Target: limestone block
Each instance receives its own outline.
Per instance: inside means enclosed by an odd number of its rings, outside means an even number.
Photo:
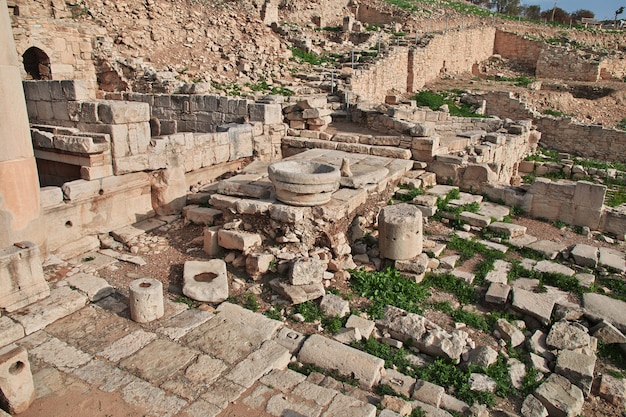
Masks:
[[[491,218],[486,216],[470,212],[464,211],[459,215],[459,219],[472,226],[483,228],[489,226],[491,222]]]
[[[525,340],[524,334],[517,328],[506,320],[504,319],[498,319],[495,325],[495,329],[499,331],[501,338],[510,343],[514,347],[521,345]]]
[[[606,344],[626,344],[626,336],[610,323],[603,320],[594,327],[590,329],[590,333],[597,339],[602,342]]]
[[[19,323],[17,323],[6,316],[2,316],[0,319],[0,348],[14,342],[24,337],[25,334],[24,329]]]
[[[220,229],[218,232],[218,242],[220,247],[227,249],[231,249],[243,251],[245,253],[249,252],[253,248],[262,244],[262,239],[259,234],[241,231]]]
[[[548,347],[555,349],[565,349],[572,350],[585,347],[590,346],[591,340],[586,328],[578,323],[573,322],[571,323],[563,320],[554,324],[547,335],[546,342]]]
[[[417,380],[412,393],[411,398],[434,406],[435,407],[439,408],[445,392],[444,388],[438,385],[425,381],[421,380]]]
[[[147,278],[140,278],[131,282],[129,288],[129,295],[130,313],[131,319],[139,323],[147,323],[162,317],[164,313],[163,288],[161,282],[155,279]]]
[[[570,254],[573,258],[575,263],[580,266],[587,266],[593,268],[597,267],[598,259],[598,248],[593,246],[582,244],[577,244],[571,249]]]
[[[218,132],[227,132],[229,140],[229,161],[232,161],[241,158],[253,156],[253,145],[252,126],[248,124],[243,125],[230,125],[218,126]]]
[[[31,136],[34,147],[49,149],[54,147],[54,134],[49,132],[37,130],[35,129],[31,129]]]
[[[249,116],[249,120],[253,122],[257,121],[266,124],[278,124],[283,122],[282,110],[282,106],[279,104],[268,104],[257,103],[248,105]]]
[[[303,285],[292,285],[288,283],[279,281],[281,279],[275,279],[270,282],[271,288],[294,304],[300,304],[308,301],[317,299],[325,294],[325,288],[322,283]]]
[[[257,253],[252,253],[247,256],[246,261],[246,271],[253,279],[257,279],[270,270],[272,264],[275,260],[275,256],[271,254]]]
[[[38,246],[30,242],[22,242],[10,247],[0,250],[0,307],[5,309],[10,312],[44,298],[50,294],[50,290],[44,276],[40,254]]]
[[[183,216],[186,223],[202,224],[210,226],[215,224],[217,219],[221,219],[222,215],[222,211],[213,208],[205,207],[201,207],[197,205],[190,205],[183,208]]]
[[[407,204],[399,204],[385,207],[380,211],[378,218],[379,228],[379,244],[381,257],[397,260],[410,259],[418,255],[422,252],[422,213],[417,207]]]
[[[368,339],[372,333],[375,327],[375,322],[361,317],[359,316],[351,315],[346,323],[345,328],[357,328],[363,338]]]
[[[626,272],[626,264],[624,258],[624,253],[610,248],[601,247],[599,250],[599,265],[606,267],[607,269],[622,273]]]
[[[49,187],[40,187],[40,207],[43,208],[51,207],[63,203],[63,193],[60,187],[47,186]]]
[[[87,296],[90,301],[95,302],[114,293],[115,289],[107,283],[105,279],[84,273],[80,273],[72,276],[67,279],[68,286],[69,285],[76,288]]]
[[[110,124],[121,124],[147,122],[150,120],[150,108],[147,103],[119,101],[99,101],[97,109],[99,122]]]
[[[369,389],[381,379],[381,375],[384,365],[384,361],[374,356],[345,345],[320,335],[314,334],[309,337],[302,346],[298,356],[298,360],[304,363],[310,363],[319,366],[324,369],[336,369],[340,374],[347,375],[353,375],[363,388]]]
[[[310,258],[301,258],[296,260],[290,265],[289,278],[292,285],[299,285],[318,284],[322,282],[324,273],[327,268],[327,263],[321,260]]]
[[[525,399],[522,405],[521,412],[522,416],[527,417],[548,417],[548,412],[541,402],[537,398],[530,393]]]
[[[332,111],[329,109],[315,108],[311,108],[313,109],[307,109],[303,110],[302,115],[303,119],[323,118],[331,115]]]
[[[620,378],[616,378],[608,374],[602,374],[599,389],[599,396],[612,405],[623,408],[626,406],[626,380]]]
[[[574,270],[564,265],[558,263],[545,260],[542,260],[536,264],[533,268],[533,270],[543,273],[559,273],[570,277],[576,274]]]
[[[152,206],[158,215],[167,215],[178,214],[182,210],[186,203],[186,198],[188,187],[186,183],[184,166],[181,165],[176,156],[171,156],[168,168],[158,170],[151,173],[151,196]]]
[[[86,181],[81,179],[64,183],[61,188],[63,192],[64,199],[72,201],[77,201],[94,198],[99,195],[102,189],[100,181]]]
[[[224,301],[229,295],[227,270],[225,262],[220,259],[214,259],[209,261],[186,261],[184,265],[183,280],[183,294],[195,300],[203,302],[218,303]]]
[[[350,309],[349,302],[336,295],[331,293],[326,293],[322,298],[320,303],[320,307],[326,316],[331,317],[335,316],[340,317],[344,317],[349,313]]]
[[[2,407],[12,414],[18,414],[24,412],[35,399],[35,389],[28,356],[26,349],[12,344],[0,350],[0,403]]]
[[[297,107],[303,110],[315,108],[325,108],[328,104],[326,96],[310,96],[301,100],[296,103]]]
[[[527,228],[524,226],[519,225],[510,223],[498,222],[494,222],[489,225],[488,229],[496,233],[502,234],[507,236],[510,238],[516,238],[524,236],[526,232]]]
[[[555,369],[556,373],[565,377],[572,383],[580,388],[585,396],[589,395],[593,381],[593,377],[596,361],[596,356],[588,355],[568,350],[563,350],[558,354]]]
[[[550,416],[557,417],[573,417],[579,415],[582,410],[584,402],[584,397],[582,391],[576,386],[572,384],[565,378],[556,374],[551,374],[541,386],[535,391],[535,395],[541,402],[547,410]]]
[[[509,295],[511,290],[511,286],[503,283],[496,282],[492,282],[489,287],[485,296],[485,301],[492,304],[503,305],[507,303]]]

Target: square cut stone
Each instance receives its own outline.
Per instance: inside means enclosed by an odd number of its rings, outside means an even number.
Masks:
[[[499,222],[495,222],[489,225],[488,229],[496,233],[502,234],[510,238],[517,238],[525,235],[527,228],[523,226],[510,223]]]
[[[140,377],[153,383],[157,383],[170,377],[175,373],[186,366],[197,357],[197,352],[171,341],[158,339],[146,346],[122,361],[120,365],[130,371],[135,373]]]

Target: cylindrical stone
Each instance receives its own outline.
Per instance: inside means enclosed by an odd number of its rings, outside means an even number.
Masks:
[[[155,279],[149,278],[142,278],[132,281],[129,287],[130,294],[129,296],[131,320],[141,323],[146,323],[157,319],[163,316],[164,312],[163,287],[161,282]]]
[[[0,349],[0,403],[10,414],[18,414],[25,411],[35,399],[35,391],[34,384],[27,352],[24,348],[13,344]]]
[[[399,204],[384,207],[380,212],[378,218],[379,242],[380,256],[386,259],[399,260],[405,260],[414,258],[422,252],[422,231],[423,227],[422,222],[422,213],[416,206],[408,204]]]

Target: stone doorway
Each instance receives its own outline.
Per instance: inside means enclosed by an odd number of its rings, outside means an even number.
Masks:
[[[22,56],[23,60],[24,68],[28,75],[34,80],[51,80],[52,78],[50,63],[50,60],[47,54],[42,50],[36,47],[32,47],[27,49]]]

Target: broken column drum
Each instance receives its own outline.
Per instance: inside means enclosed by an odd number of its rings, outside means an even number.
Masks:
[[[146,323],[158,319],[164,315],[163,287],[161,282],[155,279],[149,278],[141,278],[135,280],[130,283],[129,290],[130,313],[131,319],[139,323]]]
[[[422,252],[423,237],[422,232],[423,227],[422,222],[422,215],[420,210],[416,206],[408,204],[399,204],[384,207],[380,212],[378,218],[379,240],[379,246],[381,257],[394,260],[405,260],[414,258]]]
[[[310,161],[291,160],[278,162],[271,164],[268,168],[269,179],[272,181],[275,189],[276,198],[283,203],[296,206],[313,206],[322,205],[330,201],[333,192],[338,191],[341,175],[339,169],[333,165]]]

